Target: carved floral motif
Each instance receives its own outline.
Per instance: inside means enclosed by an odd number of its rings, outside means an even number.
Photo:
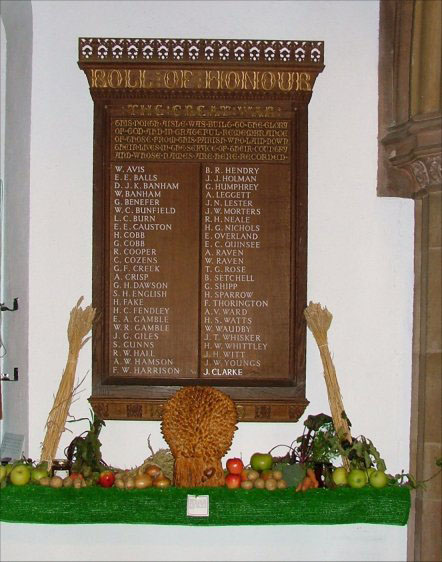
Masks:
[[[431,186],[441,184],[442,180],[442,156],[440,153],[417,159],[403,167],[405,168],[412,176],[417,185],[416,191],[426,189]]]

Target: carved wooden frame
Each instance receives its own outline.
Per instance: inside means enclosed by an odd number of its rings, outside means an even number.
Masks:
[[[160,420],[164,403],[181,387],[163,380],[153,384],[126,383],[111,381],[105,368],[106,284],[105,276],[106,252],[105,232],[107,146],[109,141],[106,120],[109,106],[126,99],[135,104],[154,99],[164,103],[195,98],[206,100],[222,99],[227,101],[278,103],[291,113],[292,165],[292,239],[291,282],[290,286],[292,307],[290,334],[290,361],[292,372],[290,381],[268,385],[251,381],[248,385],[234,381],[227,386],[225,382],[215,385],[235,399],[239,421],[297,421],[308,403],[305,394],[305,363],[306,329],[303,313],[306,303],[307,270],[307,157],[308,105],[316,77],[323,69],[323,42],[299,41],[199,40],[181,39],[136,39],[80,38],[79,43],[79,65],[87,75],[94,104],[93,305],[97,308],[98,318],[93,331],[93,387],[90,401],[97,414],[104,419]],[[261,87],[242,88],[227,81],[218,89],[203,81],[204,73],[235,72],[247,69],[262,77]],[[180,72],[184,79],[169,88],[167,72]],[[209,380],[179,380],[179,384],[215,384]],[[149,80],[141,79],[145,70],[151,73]]]

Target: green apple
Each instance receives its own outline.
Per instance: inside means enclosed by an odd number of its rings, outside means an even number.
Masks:
[[[334,470],[332,474],[332,479],[335,485],[339,486],[343,486],[347,484],[348,480],[348,472],[346,468],[344,467],[339,467]]]
[[[355,488],[360,488],[364,487],[367,483],[367,476],[365,471],[360,469],[352,469],[348,475],[348,483],[350,487]]]
[[[28,484],[31,478],[31,468],[23,464],[19,464],[12,469],[10,473],[9,478],[12,484],[18,486],[22,486]]]
[[[252,469],[259,472],[265,470],[270,470],[273,465],[273,459],[270,453],[254,453],[251,458],[250,462]]]
[[[388,482],[388,478],[384,471],[375,470],[370,476],[369,479],[370,485],[376,488],[382,488],[386,486]]]
[[[369,480],[372,473],[376,471],[377,470],[373,467],[369,467],[366,471],[367,475],[367,479]]]
[[[50,476],[46,467],[46,466],[39,465],[31,470],[31,481],[35,483],[39,482],[41,478]]]
[[[6,479],[7,475],[7,470],[5,465],[0,465],[0,483],[4,480]]]

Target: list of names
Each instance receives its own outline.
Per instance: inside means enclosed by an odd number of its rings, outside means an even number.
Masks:
[[[198,226],[188,221],[188,213],[199,196],[190,189],[193,174],[188,170],[180,175],[180,169],[171,174],[162,164],[150,165],[125,163],[121,164],[113,163],[111,175],[112,198],[111,202],[112,214],[110,241],[112,252],[110,304],[111,362],[113,376],[158,377],[180,377],[196,371],[196,362],[181,353],[176,343],[182,342],[184,346],[197,345],[197,335],[183,329],[183,316],[189,315],[186,322],[193,317],[188,309],[191,302],[197,303],[197,288],[181,279],[184,269],[197,263]],[[196,329],[197,315],[193,314]],[[186,244],[180,244],[179,240],[187,240]],[[188,292],[186,300],[182,291]]]

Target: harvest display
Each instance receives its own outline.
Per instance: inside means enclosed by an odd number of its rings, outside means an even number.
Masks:
[[[227,457],[223,467],[222,459],[230,449],[237,423],[236,407],[231,398],[219,390],[211,387],[194,386],[181,388],[168,401],[164,409],[161,429],[170,449],[152,450],[149,435],[148,444],[151,454],[138,467],[122,468],[108,465],[102,457],[100,435],[105,423],[92,412],[88,430],[73,438],[66,450],[64,459],[54,459],[67,414],[65,406],[54,423],[53,416],[61,404],[70,404],[75,387],[73,383],[77,358],[93,319],[94,311],[89,307],[84,311],[80,308],[81,298],[71,313],[68,338],[77,340],[73,357],[68,362],[53,408],[48,419],[47,434],[39,461],[23,458],[17,461],[0,465],[0,487],[41,486],[56,489],[70,488],[79,490],[92,487],[113,488],[125,493],[140,493],[149,488],[166,491],[171,488],[224,488],[240,494],[281,494],[281,499],[287,495],[319,493],[321,489],[334,490],[348,488],[416,487],[417,483],[412,476],[404,473],[393,475],[387,473],[385,463],[372,441],[364,436],[353,437],[350,432],[351,424],[344,411],[335,372],[329,354],[323,350],[327,347],[326,333],[332,316],[319,306],[310,304],[306,312],[308,324],[314,330],[323,359],[332,416],[322,413],[306,417],[302,434],[289,444],[277,444],[268,452],[255,452],[250,459]],[[283,454],[278,456],[275,451],[283,447]],[[69,372],[69,381],[67,385],[65,373]]]

